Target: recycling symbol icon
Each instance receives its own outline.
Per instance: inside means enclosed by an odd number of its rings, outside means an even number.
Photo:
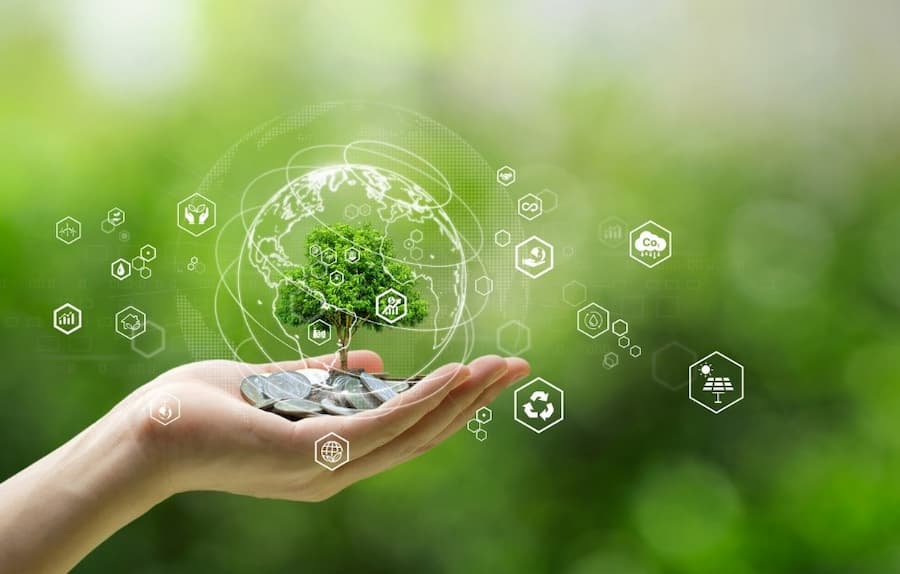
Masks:
[[[540,433],[555,425],[564,419],[564,391],[552,384],[541,378],[537,378],[515,390],[515,420],[536,433]]]
[[[549,420],[555,412],[554,404],[550,400],[549,394],[545,391],[537,390],[531,394],[529,402],[526,403],[523,408],[524,413],[528,418],[533,419],[539,418],[545,421]],[[543,409],[539,412],[535,410],[534,403],[543,404]]]

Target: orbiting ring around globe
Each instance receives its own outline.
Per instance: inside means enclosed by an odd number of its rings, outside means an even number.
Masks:
[[[399,259],[413,268],[416,282],[428,290],[426,297],[430,303],[429,328],[424,330],[434,334],[434,348],[438,348],[451,338],[461,321],[466,291],[467,268],[463,241],[443,206],[422,187],[408,178],[386,168],[359,164],[340,164],[317,168],[289,181],[269,199],[252,222],[247,237],[247,254],[251,264],[276,296],[279,285],[288,279],[289,271],[317,256],[306,251],[304,237],[314,226],[327,226],[330,221],[339,220],[344,206],[353,205],[370,216],[366,220],[388,238],[415,235],[429,248],[425,263],[395,252],[390,260]],[[384,249],[374,252],[362,245],[353,245],[353,256],[385,268],[389,257]],[[329,258],[347,257],[347,254],[319,254],[315,264],[323,275],[329,274]],[[323,302],[323,308],[332,305],[324,294],[301,282],[300,286],[311,296]],[[331,199],[340,199],[337,218],[329,205]],[[285,335],[301,342],[298,336],[282,328]],[[422,329],[392,327],[398,329],[418,331]]]
[[[419,114],[391,106],[353,102],[319,104],[260,126],[237,143],[218,161],[196,191],[217,202],[220,227],[212,253],[203,253],[200,240],[179,248],[181,258],[215,261],[219,283],[179,290],[179,311],[187,344],[197,360],[228,354],[244,362],[269,363],[337,352],[339,336],[329,337],[326,329],[284,325],[275,314],[280,287],[293,270],[293,284],[322,302],[323,315],[339,311],[359,321],[358,327],[377,324],[379,331],[359,328],[353,335],[350,350],[369,349],[381,355],[386,371],[395,376],[425,375],[444,363],[470,361],[476,344],[476,321],[488,310],[490,317],[481,328],[479,339],[493,343],[496,327],[522,315],[528,299],[528,283],[512,270],[512,252],[492,240],[499,229],[517,239],[524,234],[514,198],[496,182],[494,167],[454,132]],[[301,267],[317,274],[319,290],[324,280],[343,285],[363,278],[340,272],[338,262],[378,266],[384,271],[400,262],[411,271],[412,280],[392,287],[414,287],[428,308],[423,322],[412,323],[356,316],[297,278],[296,270]],[[342,227],[369,226],[391,243],[391,249],[352,244],[339,254],[310,248],[306,240],[312,231]],[[492,290],[476,290],[477,280],[491,279]],[[198,284],[205,278],[186,274],[181,278]],[[217,337],[204,326],[208,319],[214,321]],[[364,293],[375,304],[379,293]],[[211,314],[204,309],[210,299],[214,304]]]

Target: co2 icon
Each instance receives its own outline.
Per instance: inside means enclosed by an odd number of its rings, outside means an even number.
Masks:
[[[670,231],[651,220],[630,232],[630,248],[629,253],[631,258],[648,268],[652,268],[672,257],[672,235]]]

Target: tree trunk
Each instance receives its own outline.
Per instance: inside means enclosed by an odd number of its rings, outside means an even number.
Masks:
[[[341,316],[337,326],[340,363],[340,367],[342,371],[348,371],[349,367],[349,350],[352,334],[352,324],[353,318],[349,316]]]
[[[339,350],[341,369],[343,371],[347,371],[349,367],[348,362],[348,358],[349,350],[347,344],[346,345],[343,340],[339,342],[341,346]]]

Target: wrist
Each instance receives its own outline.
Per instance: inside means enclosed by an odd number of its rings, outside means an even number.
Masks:
[[[0,571],[45,572],[68,571],[84,556],[104,540],[171,494],[160,460],[146,446],[139,431],[140,409],[133,406],[138,401],[126,400],[70,441],[0,485],[0,492],[4,501],[4,513],[0,518],[0,530],[5,536],[5,552],[0,554]]]
[[[154,391],[140,392],[123,402],[109,414],[119,419],[116,424],[123,437],[127,437],[127,456],[131,461],[134,471],[134,479],[140,482],[144,491],[158,502],[186,490],[181,479],[185,472],[178,463],[181,458],[176,451],[179,447],[177,420],[165,425],[158,421],[162,418],[150,416],[160,393]]]

